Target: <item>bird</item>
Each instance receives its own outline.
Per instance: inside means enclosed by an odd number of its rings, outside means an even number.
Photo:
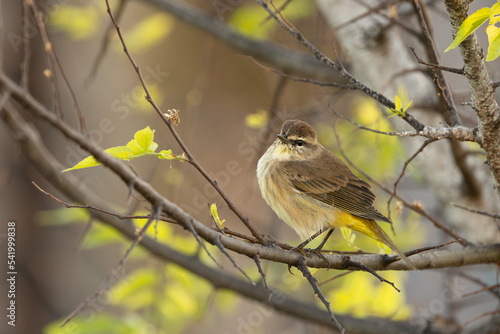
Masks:
[[[262,196],[278,217],[291,227],[302,239],[309,238],[295,249],[300,249],[311,240],[325,231],[330,230],[328,234],[319,247],[319,251],[336,227],[345,227],[368,236],[387,245],[412,269],[417,269],[379,225],[377,221],[393,224],[373,206],[375,196],[370,185],[365,181],[356,176],[342,160],[318,142],[316,132],[307,122],[295,119],[291,119],[284,122],[276,139],[258,161],[257,168],[257,177]]]

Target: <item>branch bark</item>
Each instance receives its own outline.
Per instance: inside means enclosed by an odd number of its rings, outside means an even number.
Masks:
[[[327,80],[333,82],[343,82],[342,78],[333,69],[318,61],[310,54],[297,51],[277,45],[273,43],[265,41],[257,41],[249,38],[228,27],[226,24],[212,15],[207,14],[186,2],[182,2],[174,0],[142,0],[170,13],[182,21],[218,39],[226,44],[230,47],[246,55],[251,56],[263,61],[272,66],[281,70],[286,73],[293,73],[310,78],[315,78]],[[214,7],[217,1],[213,1]]]
[[[495,99],[495,90],[486,68],[483,51],[474,32],[459,45],[460,53],[464,62],[464,72],[470,86],[471,94],[472,107],[476,113],[480,130],[478,134],[481,138],[482,148],[485,150],[490,168],[496,181],[497,194],[500,196],[500,109]],[[444,1],[450,17],[453,35],[455,36],[461,24],[468,17],[469,1],[449,0]]]

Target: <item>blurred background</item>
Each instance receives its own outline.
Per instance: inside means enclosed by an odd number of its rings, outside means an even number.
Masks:
[[[119,22],[129,50],[140,67],[153,97],[162,110],[180,109],[178,132],[195,157],[259,230],[294,246],[302,240],[274,214],[261,197],[255,174],[258,158],[274,140],[284,119],[299,118],[313,124],[323,145],[340,155],[336,132],[348,157],[371,176],[391,188],[408,158],[415,152],[404,145],[408,140],[366,132],[335,116],[334,111],[372,128],[388,131],[396,130],[392,122],[401,122],[363,94],[289,80],[260,66],[249,57],[151,4],[155,1],[127,1]],[[105,225],[90,221],[88,212],[65,208],[36,189],[31,181],[64,200],[63,196],[32,167],[4,126],[0,128],[0,218],[3,226],[13,220],[17,226],[17,324],[15,329],[0,321],[0,333],[296,333],[323,333],[327,330],[287,316],[225,291],[214,291],[209,284],[183,270],[156,259],[140,248],[135,249],[113,288],[63,329],[58,324],[95,290],[120,259],[131,243]],[[36,2],[44,17],[53,46],[85,117],[91,139],[103,148],[124,145],[133,138],[135,132],[149,126],[160,149],[171,149],[176,155],[183,152],[145,99],[138,78],[111,29],[107,52],[99,59],[110,24],[104,1],[49,0]],[[491,317],[474,318],[498,308],[498,299],[485,292],[468,297],[462,296],[481,287],[450,270],[405,273],[381,272],[382,276],[399,286],[401,293],[365,273],[352,273],[322,286],[335,314],[349,314],[361,318],[375,316],[402,320],[441,319],[445,326],[477,327]],[[217,203],[219,215],[230,229],[249,234],[241,223],[192,165],[175,160],[170,161],[144,157],[130,162],[136,171],[166,197],[199,220],[211,226],[209,204]],[[254,1],[226,1],[188,2],[252,39],[277,43],[294,50],[305,51],[291,36],[278,27]],[[350,56],[337,46],[337,31],[332,31],[314,0],[295,0],[282,13],[324,54],[335,57],[337,52],[348,67]],[[434,156],[425,152],[408,166],[397,193],[411,203],[417,200],[434,216],[453,226],[454,218],[464,212],[443,202],[420,169]],[[129,194],[127,186],[104,167],[69,171],[118,212],[147,213],[148,203]],[[393,239],[402,250],[441,244],[451,240],[431,223],[393,200],[391,208],[396,234]],[[19,81],[23,54],[23,7],[21,1],[1,1],[3,36],[3,70],[13,79]],[[47,60],[39,33],[31,18],[29,92],[50,109],[54,104],[54,92],[46,77]],[[55,158],[67,169],[88,155],[49,125],[26,114]],[[285,265],[264,262],[268,283],[311,303],[318,303],[301,274],[290,275]],[[428,1],[438,51],[445,66],[462,67],[458,51],[442,53],[452,41],[448,17],[440,1]],[[499,242],[497,223],[475,217],[469,219],[470,226],[454,226],[462,235],[481,243]],[[196,242],[178,226],[160,225],[158,239],[189,254],[197,251]],[[337,230],[326,248],[341,250],[381,251],[376,243],[359,235],[343,237]],[[77,127],[71,96],[59,77],[63,120]],[[492,266],[481,265],[460,270],[493,286],[498,275]],[[446,75],[458,101],[466,101],[468,85],[464,78]],[[247,258],[233,256],[254,280],[260,279],[256,267]],[[388,194],[374,186],[379,210],[386,215]],[[459,106],[465,124],[473,127],[475,118],[469,107]],[[342,273],[335,270],[320,270],[314,274],[321,282]],[[498,61],[489,64],[493,81],[499,81]],[[487,201],[491,212],[499,207],[493,191]],[[411,87],[402,87],[398,95],[412,101]],[[111,0],[112,8],[118,8],[122,2]],[[443,174],[453,179],[455,174],[444,169]],[[2,291],[2,307],[6,307],[6,294]],[[487,167],[478,163],[475,168],[487,171]],[[481,5],[491,6],[495,1],[483,1]],[[416,44],[415,39],[408,39],[407,46]],[[224,263],[216,248],[211,250]],[[237,274],[228,263],[224,268]],[[6,253],[2,237],[2,255]],[[479,33],[483,44],[487,38]],[[471,152],[479,148],[470,144]]]

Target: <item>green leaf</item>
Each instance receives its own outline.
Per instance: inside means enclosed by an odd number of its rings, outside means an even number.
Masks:
[[[120,160],[131,160],[132,156],[131,150],[125,146],[119,146],[115,147],[111,147],[103,151]],[[92,167],[102,164],[96,160],[93,156],[89,156],[84,159],[74,166],[70,168],[63,170],[63,172],[67,172],[65,171],[80,169]]]
[[[85,158],[74,166],[70,168],[68,168],[62,171],[63,172],[64,172],[72,170],[87,168],[100,165],[100,161],[99,163],[93,156],[90,156]]]
[[[147,126],[147,127],[143,129],[138,131],[134,134],[134,138],[138,145],[143,151],[144,152],[152,152],[156,149],[157,145],[155,142],[153,145],[154,134],[154,130],[151,130],[149,126]]]
[[[132,153],[130,149],[126,146],[118,146],[116,147],[112,147],[105,150],[105,152],[118,159],[123,160],[130,160],[132,157]]]
[[[145,151],[139,146],[138,142],[134,139],[133,139],[129,141],[126,146],[127,147],[129,148],[133,156],[139,156],[145,154]]]
[[[457,47],[461,42],[471,34],[480,26],[487,20],[490,18],[491,8],[482,8],[472,14],[466,19],[462,23],[453,42],[444,52],[446,52]]]
[[[406,92],[402,91],[401,90],[402,98],[401,98],[397,95],[396,94],[394,98],[395,102],[395,108],[388,108],[393,114],[387,117],[392,117],[397,116],[404,117],[405,115],[406,110],[409,108],[412,103],[412,101],[408,101],[408,99],[406,95]],[[402,100],[406,103],[408,103],[404,107]]]
[[[404,114],[408,109],[411,105],[412,103],[412,101],[408,101],[410,102],[403,108],[403,116]]]
[[[496,15],[499,15],[500,13],[500,0],[491,7],[490,14],[490,18],[492,18]],[[491,21],[490,24],[492,23]]]
[[[159,159],[173,160],[174,159],[179,160],[183,162],[188,161],[188,160],[185,154],[184,153],[180,155],[174,154],[173,154],[171,149],[167,150],[163,150],[159,152],[159,156],[157,153]]]
[[[497,27],[493,25],[490,25],[486,28],[486,32],[488,36],[489,45],[488,49],[488,53],[486,59],[486,61],[491,61],[499,57],[500,55],[500,28]]]
[[[400,110],[401,108],[401,102],[400,98],[396,95],[395,96],[395,108],[396,110]]]
[[[163,150],[159,152],[160,154],[159,159],[163,159],[170,160],[176,159],[176,155],[173,154],[171,149],[167,150]]]
[[[220,228],[224,229],[225,228],[224,224],[225,220],[223,220],[221,221],[218,214],[217,207],[215,203],[213,203],[212,205],[211,203],[210,211],[211,215],[216,223],[218,224]]]

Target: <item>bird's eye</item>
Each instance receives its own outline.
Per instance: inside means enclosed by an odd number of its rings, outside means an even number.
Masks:
[[[303,146],[304,142],[302,139],[298,139],[300,140],[297,140],[297,145],[299,146]]]

